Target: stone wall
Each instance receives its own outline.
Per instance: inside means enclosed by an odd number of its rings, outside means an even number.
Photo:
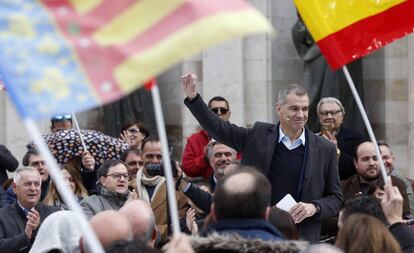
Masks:
[[[212,48],[182,62],[159,77],[160,92],[170,143],[177,146],[176,157],[179,157],[189,135],[199,128],[198,124],[183,104],[184,95],[180,86],[180,76],[185,73],[196,73],[199,77],[199,91],[206,101],[217,94],[228,98],[232,112],[231,121],[241,126],[250,126],[257,120],[272,122],[277,121],[274,106],[278,89],[291,82],[301,83],[303,64],[296,53],[291,40],[291,27],[297,19],[293,1],[277,0],[250,0],[254,5],[271,20],[277,32],[276,40],[265,35],[252,36],[242,39],[235,39]],[[414,169],[409,168],[414,159],[411,154],[414,150],[414,135],[413,131],[414,113],[413,105],[414,99],[414,37],[410,36],[394,43],[364,59],[365,103],[368,115],[378,138],[387,141],[391,146],[397,158],[397,168],[414,179]],[[0,143],[6,144],[20,160],[26,144],[30,139],[24,127],[4,93],[0,97]],[[78,114],[81,127],[88,128],[100,128],[103,115],[99,109]],[[48,132],[49,122],[43,121],[38,124],[44,134]]]

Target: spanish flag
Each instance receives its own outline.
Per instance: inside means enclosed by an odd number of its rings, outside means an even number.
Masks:
[[[297,8],[301,16],[315,41],[324,55],[331,68],[335,70],[352,61],[368,54],[414,31],[414,0],[294,0]]]
[[[8,91],[22,117],[43,118],[58,113],[72,111],[81,111],[119,99],[141,86],[149,77],[156,76],[185,58],[216,44],[235,37],[258,33],[274,33],[273,28],[265,17],[243,0],[11,0],[0,0],[0,74],[8,87]]]

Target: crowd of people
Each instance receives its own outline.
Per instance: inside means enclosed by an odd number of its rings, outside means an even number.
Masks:
[[[163,154],[160,139],[150,133],[143,122],[132,122],[121,129],[119,138],[130,147],[116,159],[108,160],[98,166],[92,153],[85,152],[79,157],[61,165],[61,173],[80,205],[98,239],[107,252],[327,252],[361,253],[366,252],[414,252],[414,232],[410,226],[414,212],[414,196],[410,181],[400,175],[394,165],[395,158],[389,145],[380,141],[379,146],[389,178],[382,180],[374,145],[361,134],[341,126],[346,113],[340,100],[330,97],[321,99],[316,107],[320,123],[320,132],[314,133],[306,128],[309,110],[308,92],[298,84],[289,85],[280,91],[276,107],[279,123],[256,122],[252,128],[244,128],[231,123],[229,102],[221,96],[214,97],[206,104],[197,92],[197,78],[193,73],[182,76],[181,84],[186,95],[185,104],[203,128],[188,138],[181,161],[173,164],[176,203],[182,234],[173,236],[167,187],[162,164]],[[21,166],[5,146],[0,145],[0,230],[0,252],[92,252],[77,222],[78,216],[70,211],[49,173],[47,165],[35,145],[29,144]],[[51,120],[51,132],[65,131],[73,127],[71,114],[55,115]],[[294,201],[288,208],[280,202],[289,195]],[[6,171],[13,172],[13,178],[8,179]]]

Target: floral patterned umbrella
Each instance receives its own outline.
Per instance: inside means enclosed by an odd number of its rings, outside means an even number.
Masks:
[[[113,138],[98,131],[90,130],[80,130],[87,149],[95,159],[98,166],[108,160],[115,159],[119,159],[122,152],[128,149],[128,145],[124,142],[117,138]],[[76,157],[81,157],[84,150],[78,133],[74,128],[69,130],[62,130],[52,134],[45,135],[44,137],[47,144],[59,164],[64,164]]]

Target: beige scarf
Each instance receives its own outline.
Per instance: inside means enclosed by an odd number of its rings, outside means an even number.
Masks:
[[[138,197],[143,200],[150,204],[154,198],[157,192],[161,186],[165,181],[165,178],[160,176],[151,177],[147,177],[143,172],[144,169],[142,169],[137,172],[137,177],[136,181],[138,194]],[[151,200],[149,198],[148,191],[147,193],[146,186],[155,186],[155,187]]]

